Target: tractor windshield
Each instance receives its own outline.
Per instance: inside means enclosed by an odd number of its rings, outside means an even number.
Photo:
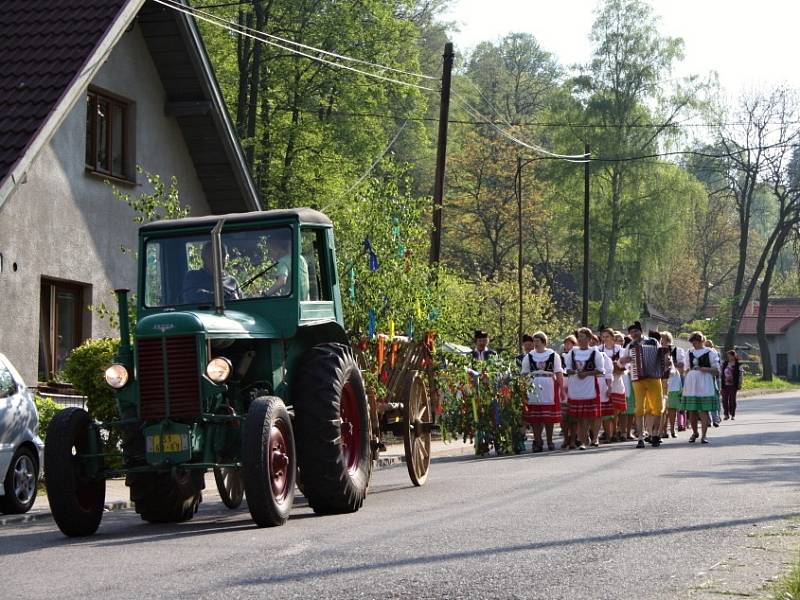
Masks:
[[[292,258],[292,229],[286,226],[242,231],[223,232],[221,237],[223,249],[223,290],[226,303],[256,298],[291,296],[292,278],[296,276],[295,271],[300,271],[299,276],[307,281],[307,269],[294,269]],[[145,246],[144,303],[146,307],[161,307],[190,304],[213,305],[214,299],[213,269],[211,235],[207,233],[184,236],[173,236],[148,239]]]

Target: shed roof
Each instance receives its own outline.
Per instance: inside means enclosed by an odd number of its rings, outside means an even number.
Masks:
[[[784,333],[789,327],[800,319],[800,298],[778,298],[769,300],[765,322],[766,335],[779,335]],[[759,302],[754,300],[748,306],[739,324],[738,333],[744,335],[756,335],[756,331]]]
[[[0,206],[21,179],[30,163],[75,103],[83,98],[85,87],[98,70],[122,33],[137,20],[166,93],[166,112],[177,120],[212,212],[246,211],[260,208],[259,199],[194,19],[188,15],[148,0],[56,0],[43,4],[26,0],[4,0],[0,18],[0,184]]]

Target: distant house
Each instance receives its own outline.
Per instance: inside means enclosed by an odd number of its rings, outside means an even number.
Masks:
[[[88,306],[112,301],[111,290],[120,287],[135,288],[135,263],[119,246],[135,246],[136,232],[131,210],[113,197],[105,179],[134,196],[143,190],[143,177],[136,172],[136,164],[163,177],[177,176],[183,202],[189,204],[193,215],[256,210],[261,206],[196,26],[192,18],[148,0],[63,0],[45,3],[28,0],[5,0],[0,11],[0,350],[9,357],[29,384],[52,377],[62,366],[67,353],[87,338],[115,334]]]
[[[770,348],[772,363],[775,374],[785,377],[800,378],[800,298],[776,298],[769,301],[765,323],[765,329]],[[758,350],[758,342],[756,331],[759,302],[754,300],[748,306],[739,324],[736,340],[736,345],[744,345],[748,344]]]

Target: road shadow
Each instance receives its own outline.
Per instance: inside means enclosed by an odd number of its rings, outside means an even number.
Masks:
[[[757,458],[732,460],[724,465],[702,470],[681,470],[664,476],[675,479],[683,479],[688,478],[717,480],[734,485],[749,485],[755,483],[765,483],[773,485],[789,486],[796,487],[800,482],[800,456],[775,454],[770,456]]]
[[[388,569],[394,569],[411,566],[420,566],[429,570],[433,565],[506,555],[553,549],[567,549],[575,546],[621,542],[632,540],[652,539],[656,541],[671,535],[689,535],[693,533],[707,533],[722,529],[796,518],[800,513],[783,513],[751,518],[733,519],[688,526],[683,525],[676,527],[607,535],[579,537],[556,540],[432,554],[425,554],[407,558],[394,557],[390,560],[379,560],[368,563],[319,569],[309,568],[298,568],[289,572],[261,577],[241,578],[229,578],[227,584],[233,586],[257,586],[301,582],[305,580],[316,580],[331,576],[362,574]]]

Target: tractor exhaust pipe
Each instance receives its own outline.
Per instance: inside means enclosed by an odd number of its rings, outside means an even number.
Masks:
[[[118,352],[118,357],[121,363],[128,365],[132,363],[132,350],[130,336],[129,307],[128,300],[129,289],[116,289],[115,293],[117,297],[120,334],[120,344]]]
[[[223,272],[223,262],[221,236],[221,232],[226,219],[220,219],[211,232],[213,272],[213,282],[214,304],[215,313],[219,315],[224,313],[224,307]]]

